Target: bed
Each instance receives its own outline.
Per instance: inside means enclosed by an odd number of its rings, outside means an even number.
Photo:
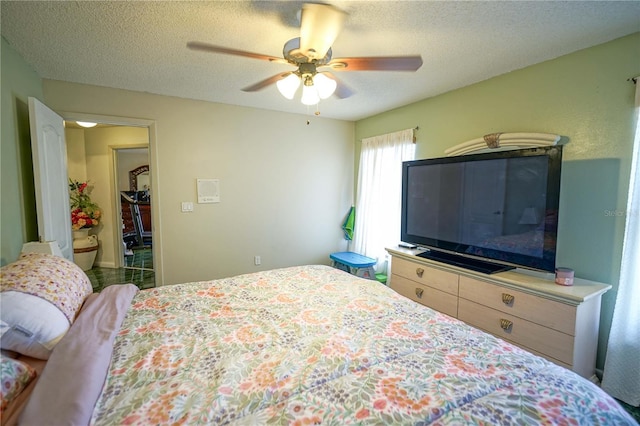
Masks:
[[[599,424],[634,425],[634,421],[617,403],[594,384],[565,369],[452,318],[411,301],[376,281],[362,279],[327,266],[309,265],[266,271],[211,281],[180,284],[139,291],[131,285],[111,286],[86,298],[63,338],[56,344],[20,418],[20,425],[79,424],[105,425],[122,424],[331,424]]]

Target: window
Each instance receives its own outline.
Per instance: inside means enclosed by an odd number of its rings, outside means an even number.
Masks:
[[[380,272],[384,267],[386,254],[385,247],[397,245],[400,239],[401,191],[402,162],[415,159],[414,128],[384,135],[363,139],[361,152],[358,178],[356,210],[357,217],[355,223],[353,251],[378,260],[376,270]]]
[[[640,274],[640,121],[640,76],[635,79],[636,85],[636,105],[635,112],[636,126],[629,189],[628,208],[626,214],[626,223],[620,276],[604,368],[602,388],[614,397],[623,401],[632,406],[640,406],[640,371],[638,367],[640,358],[640,309],[640,288],[639,284]]]

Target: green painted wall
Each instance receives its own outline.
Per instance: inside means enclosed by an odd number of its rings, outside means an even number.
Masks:
[[[516,71],[356,122],[355,171],[357,177],[360,142],[363,138],[418,126],[416,158],[442,157],[448,147],[495,132],[544,132],[561,134],[566,145],[564,151],[557,264],[575,268],[577,276],[612,284],[613,288],[603,298],[597,367],[602,369],[619,276],[625,216],[609,212],[624,212],[626,207],[633,138],[634,85],[628,79],[640,74],[640,32],[629,36]]]
[[[0,266],[16,260],[24,242],[37,240],[38,238],[31,154],[28,109],[28,96],[43,99],[42,81],[36,73],[9,45],[3,38],[1,42],[0,54],[1,70],[1,95],[0,188],[1,199],[0,212]]]

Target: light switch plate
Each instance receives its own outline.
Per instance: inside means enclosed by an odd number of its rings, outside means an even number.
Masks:
[[[193,212],[193,207],[194,209],[193,202],[182,202],[181,205],[181,211],[184,212]]]

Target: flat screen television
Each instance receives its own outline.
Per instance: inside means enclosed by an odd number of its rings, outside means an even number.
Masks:
[[[462,156],[409,161],[403,163],[402,188],[401,240],[427,249],[420,256],[485,273],[494,273],[518,267],[551,272],[555,270],[557,231],[562,155],[562,146],[500,151]]]

